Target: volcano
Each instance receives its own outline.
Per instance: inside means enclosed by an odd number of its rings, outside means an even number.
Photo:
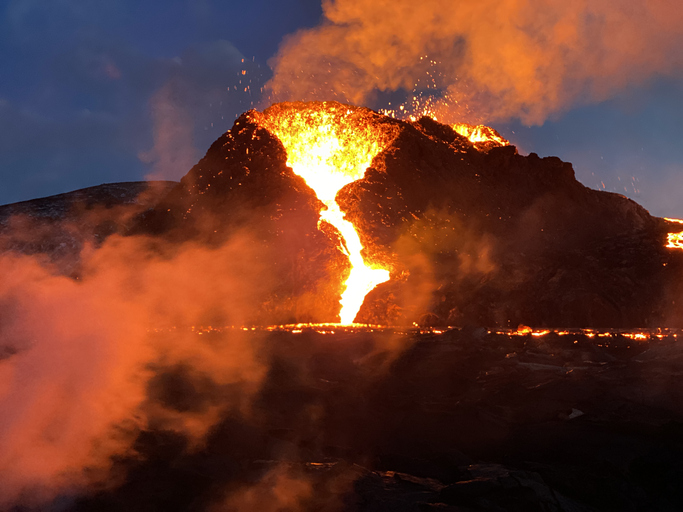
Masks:
[[[344,219],[355,227],[364,265],[386,271],[389,278],[371,287],[358,311],[344,321],[384,325],[446,326],[451,325],[611,327],[650,327],[682,325],[683,319],[671,302],[681,289],[683,253],[666,247],[668,233],[678,229],[669,221],[651,216],[644,208],[622,195],[589,189],[577,181],[571,164],[554,157],[524,156],[491,128],[444,125],[426,116],[414,122],[396,120],[367,109],[332,102],[278,103],[261,112],[252,110],[242,115],[168,195],[155,207],[138,216],[129,233],[159,236],[180,243],[190,240],[218,246],[239,230],[247,230],[263,241],[262,261],[277,277],[278,285],[262,297],[263,306],[252,322],[262,325],[340,321],[341,297],[351,270],[347,241],[338,228],[326,219],[333,201]],[[306,165],[351,166],[350,175],[325,198],[290,162],[303,156],[317,161]],[[322,137],[333,138],[333,151],[321,144]],[[321,180],[331,184],[335,175]]]

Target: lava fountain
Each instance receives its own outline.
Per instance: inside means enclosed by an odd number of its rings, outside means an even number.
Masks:
[[[336,195],[344,186],[362,178],[373,159],[389,142],[387,134],[373,127],[364,117],[363,109],[353,109],[344,105],[310,104],[305,108],[272,107],[263,112],[262,125],[279,138],[287,152],[287,165],[306,182],[325,206],[320,212],[319,227],[322,222],[329,223],[337,229],[341,235],[340,250],[348,256],[351,266],[351,271],[342,293],[340,318],[342,324],[352,324],[368,292],[390,278],[389,269],[366,263],[362,255],[363,247],[358,233],[354,225],[346,219],[336,200]]]

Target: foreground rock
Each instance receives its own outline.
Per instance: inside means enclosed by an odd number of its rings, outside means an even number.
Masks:
[[[173,430],[152,427],[140,432],[132,453],[113,462],[117,483],[83,496],[64,511],[300,510],[313,512],[480,511],[511,512],[664,511],[683,510],[683,494],[679,485],[683,475],[683,394],[679,382],[683,361],[683,350],[677,336],[665,334],[636,342],[617,333],[591,338],[581,333],[509,336],[478,329],[449,331],[444,334],[350,331],[322,334],[310,329],[301,333],[228,330],[195,335],[198,347],[230,343],[234,336],[245,336],[263,347],[262,360],[268,361],[269,373],[248,407],[240,412],[231,407],[239,387],[220,387],[200,371],[180,367],[159,368],[148,389],[150,403],[177,414],[197,413],[209,404],[227,407],[200,447]]]
[[[572,166],[554,157],[520,156],[513,146],[475,146],[452,129],[427,118],[411,123],[390,119],[369,110],[332,103],[278,104],[271,109],[309,109],[348,108],[348,112],[386,133],[392,142],[374,159],[364,178],[343,188],[336,197],[347,217],[359,228],[368,259],[391,267],[392,279],[376,288],[368,297],[356,321],[378,324],[466,325],[635,326],[682,325],[683,317],[673,304],[682,292],[683,252],[666,249],[666,232],[675,228],[621,195],[588,189],[575,180]],[[334,321],[346,260],[338,249],[338,237],[330,227],[323,234],[316,226],[320,205],[311,189],[287,167],[284,147],[263,125],[264,114],[252,111],[239,118],[232,129],[215,142],[204,157],[157,207],[139,218],[133,232],[158,235],[176,241],[196,240],[215,245],[242,231],[252,232],[264,243],[263,260],[271,266],[279,284],[264,300],[263,322]]]

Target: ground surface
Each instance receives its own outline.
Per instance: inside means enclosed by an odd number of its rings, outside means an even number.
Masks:
[[[197,336],[197,343],[225,344],[235,337],[257,344],[269,371],[247,408],[230,408],[211,431],[204,446],[192,449],[183,437],[170,431],[150,429],[139,433],[135,454],[116,463],[121,480],[114,488],[81,498],[68,509],[75,511],[295,510],[326,511],[666,511],[683,509],[683,413],[680,376],[683,371],[683,350],[678,333],[650,333],[638,341],[617,333],[499,334],[482,329],[453,329],[441,333],[382,330],[339,330],[325,334],[301,327],[300,332],[212,330]],[[169,410],[200,411],[212,404],[230,403],[243,392],[236,386],[220,386],[196,371],[177,367],[159,369],[149,388],[150,398]]]

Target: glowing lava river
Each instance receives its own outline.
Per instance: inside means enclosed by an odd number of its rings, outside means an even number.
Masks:
[[[308,109],[302,110],[270,107],[264,114],[264,125],[280,139],[287,152],[287,163],[306,183],[326,206],[320,213],[320,223],[325,222],[330,224],[340,232],[342,241],[339,249],[348,256],[352,270],[344,285],[346,289],[342,292],[340,317],[342,324],[352,324],[366,295],[379,284],[389,280],[390,274],[388,269],[366,263],[362,255],[363,247],[356,228],[346,219],[336,200],[337,193],[345,186],[363,177],[372,160],[387,144],[386,136],[362,121],[358,112],[341,105],[323,110]]]

